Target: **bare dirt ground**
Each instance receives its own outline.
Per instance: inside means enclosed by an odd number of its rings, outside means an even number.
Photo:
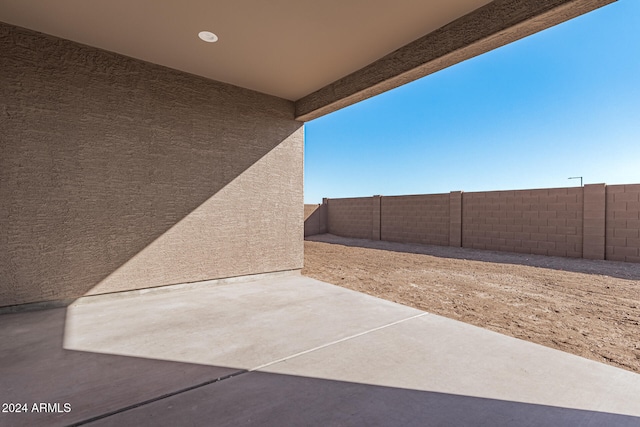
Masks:
[[[326,234],[308,237],[305,243],[305,266],[302,273],[310,277],[481,327],[632,371],[640,373],[640,264],[551,257],[456,248],[397,243],[344,238]]]

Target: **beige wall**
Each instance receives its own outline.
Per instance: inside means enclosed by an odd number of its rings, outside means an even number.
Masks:
[[[329,199],[325,205],[330,222],[327,232],[341,236],[411,243],[417,243],[538,254],[543,255],[640,262],[640,184],[622,185],[589,184],[582,187],[526,190],[438,194],[427,195]],[[380,237],[370,230],[379,224],[381,232]]]
[[[329,233],[347,237],[372,239],[373,235],[373,198],[345,198],[343,199],[329,199],[327,202],[327,228]]]
[[[85,295],[300,268],[303,263],[302,123],[293,120],[293,103],[0,23],[0,249],[0,306],[74,298]]]
[[[606,216],[606,255],[607,259],[622,261],[640,262],[640,184],[633,185],[614,185],[606,187],[606,201],[607,205]]]
[[[327,216],[326,214],[327,210],[325,204],[304,204],[304,237],[326,233],[327,231]]]
[[[438,245],[449,246],[449,194],[433,194],[429,195],[397,196],[381,198],[381,240]]]
[[[463,193],[463,246],[471,248],[530,253],[545,255],[576,257],[582,257],[582,211],[583,207],[582,188],[559,188],[555,189]]]

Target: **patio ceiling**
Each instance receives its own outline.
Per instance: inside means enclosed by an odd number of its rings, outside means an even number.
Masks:
[[[93,2],[82,0],[5,0],[0,3],[0,21],[34,30],[205,77],[295,101],[298,119],[308,120],[338,109],[594,9],[615,0],[410,0],[334,0],[312,1],[290,0],[152,0]],[[199,31],[211,31],[220,38],[216,43],[205,43],[198,38]]]

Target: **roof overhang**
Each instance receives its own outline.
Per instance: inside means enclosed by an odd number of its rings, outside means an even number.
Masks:
[[[34,30],[216,80],[295,101],[297,120],[310,120],[442,69],[610,3],[616,0],[413,0],[325,0],[316,2],[295,0],[182,0],[112,0],[108,2],[89,2],[85,0],[5,0],[0,3],[0,21]],[[203,30],[212,31],[220,37],[217,43],[204,43],[196,36]]]
[[[454,21],[449,24],[410,43],[357,71],[326,86],[319,90],[296,101],[296,118],[300,120],[310,120],[415,80],[558,24],[618,0],[496,0]]]

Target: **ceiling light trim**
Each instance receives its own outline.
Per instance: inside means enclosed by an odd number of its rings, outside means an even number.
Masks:
[[[209,43],[214,43],[218,41],[219,37],[215,34],[209,31],[202,31],[198,33],[198,37],[203,41]]]

